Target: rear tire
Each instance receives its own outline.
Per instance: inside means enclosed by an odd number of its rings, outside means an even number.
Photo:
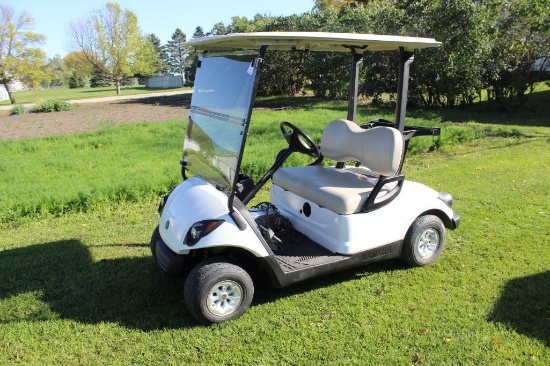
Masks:
[[[185,282],[184,291],[184,299],[190,313],[202,324],[218,323],[237,318],[244,314],[250,306],[254,292],[253,282],[249,274],[242,268],[235,264],[227,262],[225,258],[212,258],[199,263],[190,273]]]
[[[425,215],[417,218],[411,226],[404,240],[401,257],[404,262],[414,267],[427,265],[436,261],[441,254],[444,247],[446,237],[445,234],[445,228],[441,220],[436,215]]]

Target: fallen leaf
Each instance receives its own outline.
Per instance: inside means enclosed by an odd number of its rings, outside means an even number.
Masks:
[[[496,338],[492,338],[492,342],[498,347],[500,347],[500,343],[499,342]]]
[[[400,333],[400,336],[404,338],[405,337],[409,336],[410,333],[406,332],[402,332],[404,333]]]
[[[449,338],[447,338],[443,340],[443,342],[444,344],[448,344],[452,342],[453,340]]]
[[[418,353],[416,351],[414,354],[414,362],[420,362],[420,357]]]
[[[419,332],[419,334],[426,334],[430,331],[427,329],[420,329]]]

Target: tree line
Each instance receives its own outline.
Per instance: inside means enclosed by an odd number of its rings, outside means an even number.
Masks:
[[[257,31],[317,31],[371,33],[430,37],[442,42],[441,48],[417,50],[411,70],[411,83],[409,87],[409,104],[426,108],[470,105],[487,93],[489,107],[513,112],[523,106],[537,81],[548,80],[550,72],[550,0],[362,0],[317,0],[313,11],[305,14],[281,17],[257,16],[252,19],[234,17],[229,25],[217,24],[210,33],[217,34]],[[263,94],[293,94],[302,90],[312,90],[317,97],[346,98],[348,69],[345,61],[350,55],[309,53],[298,54],[290,52],[270,56],[264,73],[259,92]],[[366,52],[361,73],[360,93],[375,103],[382,103],[394,96],[397,76],[397,52]]]
[[[258,14],[252,18],[233,16],[229,25],[219,22],[208,32],[197,26],[192,37],[254,31],[316,31],[370,33],[431,37],[443,42],[440,48],[417,51],[411,72],[408,103],[422,107],[469,105],[486,93],[490,106],[505,110],[516,110],[523,105],[536,82],[548,78],[550,58],[550,0],[315,0],[312,11],[304,14],[277,17]],[[155,34],[143,35],[134,13],[113,2],[87,16],[69,23],[68,34],[73,52],[62,58],[58,56],[48,60],[38,46],[43,40],[43,36],[29,32],[33,17],[23,11],[18,17],[11,8],[0,6],[0,83],[5,84],[17,77],[32,84],[82,86],[88,82],[91,86],[116,85],[118,91],[130,78],[173,73],[182,74],[186,85],[193,85],[197,55],[184,46],[187,37],[178,27],[164,46]],[[324,53],[278,52],[269,54],[259,91],[261,95],[290,95],[311,90],[317,97],[346,98],[349,55]],[[395,94],[397,52],[366,52],[362,68],[360,93],[375,103],[387,103]]]

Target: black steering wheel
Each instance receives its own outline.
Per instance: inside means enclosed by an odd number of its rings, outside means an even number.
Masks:
[[[291,123],[283,120],[280,124],[280,128],[283,135],[288,144],[291,151],[296,151],[304,154],[314,158],[319,158],[321,155],[318,147],[308,135],[300,129]]]

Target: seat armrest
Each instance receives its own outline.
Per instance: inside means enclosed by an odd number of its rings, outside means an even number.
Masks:
[[[405,177],[405,175],[401,174],[396,174],[396,175],[387,177],[381,176],[367,199],[365,203],[363,208],[363,212],[367,212],[372,211],[381,207],[389,203],[395,199],[400,191],[402,187]],[[387,184],[393,182],[399,182],[396,186],[381,199],[377,201],[376,199],[381,189]]]

